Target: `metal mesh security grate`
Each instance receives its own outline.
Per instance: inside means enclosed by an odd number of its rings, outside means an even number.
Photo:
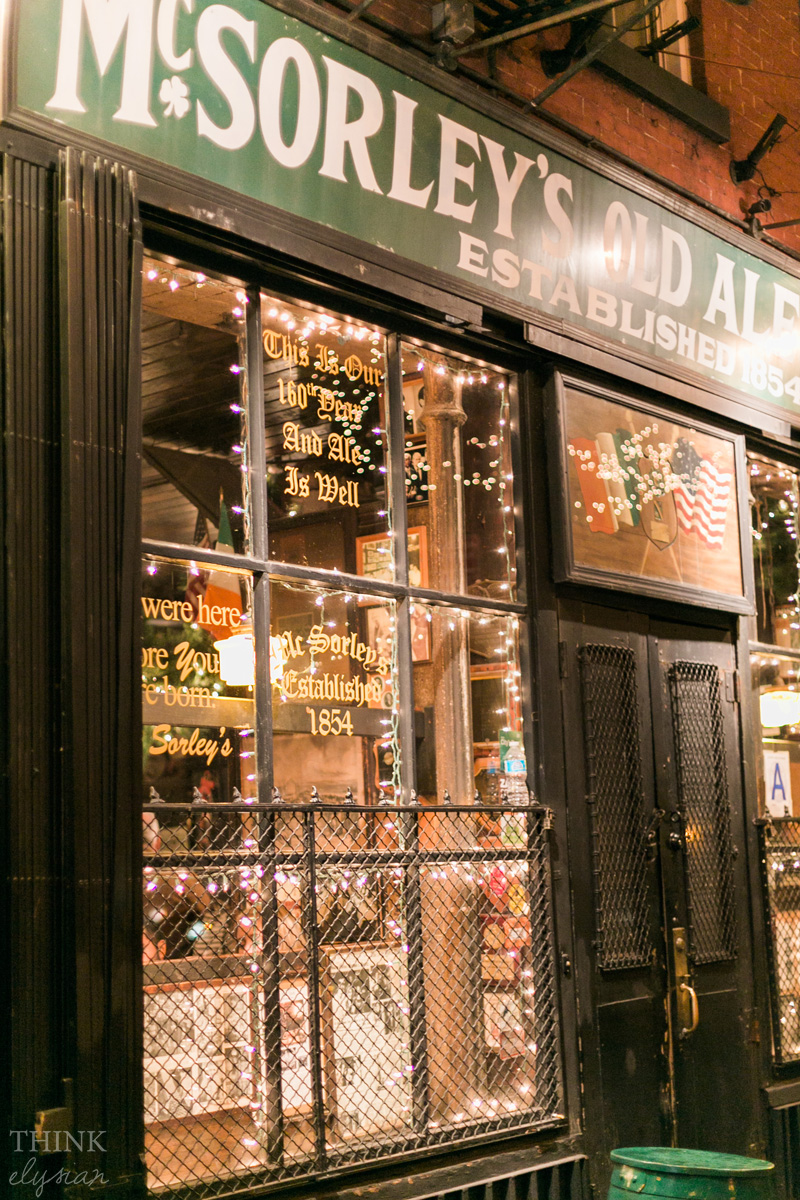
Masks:
[[[582,646],[579,652],[582,687],[588,799],[593,842],[595,889],[596,940],[599,965],[605,969],[643,966],[650,960],[652,945],[650,930],[647,866],[648,846],[639,738],[639,721],[634,652],[629,648],[598,644]]]
[[[551,1124],[561,1117],[560,1061],[550,904],[547,816],[543,809],[368,809],[354,806],[150,805],[145,808],[144,910],[146,1152],[150,1188],[160,1194],[225,1195],[256,1185],[500,1131]]]
[[[696,964],[728,960],[736,956],[737,939],[733,871],[733,852],[720,690],[720,669],[714,664],[677,660],[669,669],[678,787],[678,805],[682,820],[686,878],[690,958]]]
[[[783,818],[760,826],[761,856],[768,927],[767,947],[770,966],[770,987],[773,1024],[773,1044],[776,1063],[800,1062],[800,818]]]

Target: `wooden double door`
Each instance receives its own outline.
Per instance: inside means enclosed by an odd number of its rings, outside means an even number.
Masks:
[[[560,613],[563,712],[585,1127],[598,1171],[598,1195],[605,1195],[607,1152],[621,1146],[672,1145],[746,1154],[758,1151],[757,1031],[753,1013],[751,945],[742,789],[741,746],[735,650],[731,633],[656,622],[642,616],[579,604]]]

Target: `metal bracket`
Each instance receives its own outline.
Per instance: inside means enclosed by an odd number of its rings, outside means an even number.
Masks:
[[[696,16],[690,16],[684,21],[675,23],[666,29],[661,35],[654,38],[638,51],[641,55],[654,61],[659,54],[677,41],[698,29],[702,23]]]
[[[543,29],[568,23],[592,13],[612,8],[627,0],[574,0],[574,3],[564,3],[554,11],[544,12],[544,5],[539,16],[491,35],[476,42],[467,43],[454,52],[453,57],[457,58],[503,44],[520,39]]]
[[[657,854],[658,832],[661,823],[664,819],[666,814],[661,808],[655,807],[650,821],[646,830],[646,846],[647,844],[646,856],[648,862],[654,862]]]
[[[530,103],[530,107],[537,108],[575,75],[601,55],[607,47],[636,25],[660,5],[663,0],[649,0],[642,8],[638,9],[608,36],[599,41],[582,57],[576,61],[557,79],[540,92]]]
[[[699,1022],[699,1010],[696,992],[692,986],[688,958],[686,930],[680,926],[672,929],[672,942],[675,983],[676,1002],[680,1039],[685,1038],[695,1031]]]
[[[582,53],[590,40],[599,32],[604,14],[600,12],[571,21],[569,39],[562,49],[544,49],[539,52],[540,63],[547,78],[557,77],[568,68],[573,60]]]
[[[63,1153],[68,1149],[67,1134],[72,1134],[74,1120],[72,1098],[72,1079],[64,1079],[62,1083],[65,1103],[62,1107],[36,1111],[34,1127],[37,1147],[39,1155]]]
[[[732,669],[723,671],[725,687],[725,698],[730,703],[738,703],[740,699],[740,692],[739,673],[737,669]]]

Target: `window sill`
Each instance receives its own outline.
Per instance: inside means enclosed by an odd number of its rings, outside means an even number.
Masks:
[[[722,144],[730,140],[730,118],[728,109],[654,63],[626,45],[616,41],[610,44],[594,62],[594,66],[608,76],[682,121],[717,144]]]

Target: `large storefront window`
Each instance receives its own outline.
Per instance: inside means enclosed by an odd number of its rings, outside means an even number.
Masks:
[[[172,267],[153,259],[145,259],[143,276],[142,357],[143,461],[142,526],[145,537],[167,542],[208,546],[220,541],[225,548],[241,552],[247,548],[246,525],[248,476],[247,465],[245,338],[247,296],[242,288],[208,278],[204,273]]]
[[[391,572],[391,544],[386,532],[389,526],[384,392],[386,376],[385,337],[379,330],[329,314],[305,310],[265,295],[261,300],[268,497],[269,555],[273,559],[354,573],[363,563],[364,534],[374,540],[382,534],[385,542],[382,566]]]
[[[401,803],[402,795],[400,774],[401,752],[398,729],[396,604],[390,598],[374,604],[356,594],[275,580],[272,585],[270,655],[272,694],[274,774],[285,801],[306,802],[313,786],[322,801],[340,802],[348,795],[358,804]]]
[[[800,477],[794,468],[753,454],[749,459],[749,473],[753,556],[756,591],[756,613],[753,623],[752,683],[760,717],[762,752],[762,808],[775,817],[791,816],[800,809],[800,594]],[[793,775],[797,775],[797,785],[792,789]]]
[[[751,682],[760,725],[759,782],[760,811],[767,821],[760,829],[770,948],[773,1052],[777,1062],[800,1062],[800,815],[800,545],[800,473],[791,466],[751,454],[749,464],[754,569],[757,603],[751,658]]]
[[[420,633],[415,640],[414,685],[415,704],[427,717],[426,736],[416,763],[419,793],[433,802],[437,796],[472,794],[477,801],[493,805],[526,798],[526,764],[523,738],[517,618],[484,611],[418,604],[414,606],[414,622]]]
[[[508,378],[479,364],[459,362],[417,347],[402,347],[405,467],[409,526],[419,527],[419,537],[431,547],[422,584],[441,591],[479,595],[497,599],[514,599],[516,578],[514,484],[511,462],[511,420]]]
[[[528,618],[516,580],[518,499],[511,452],[514,379],[497,368],[406,342],[372,324],[150,259],[145,263],[142,653],[146,1152],[150,1187],[161,1194],[188,1187],[209,1195],[470,1139],[552,1124],[561,1118],[560,1068],[550,903],[547,815],[529,792],[530,731],[524,719],[522,659]]]
[[[757,641],[800,651],[800,598],[798,594],[798,538],[800,514],[800,486],[798,472],[785,465],[751,454],[749,463],[753,548],[757,606]]]

